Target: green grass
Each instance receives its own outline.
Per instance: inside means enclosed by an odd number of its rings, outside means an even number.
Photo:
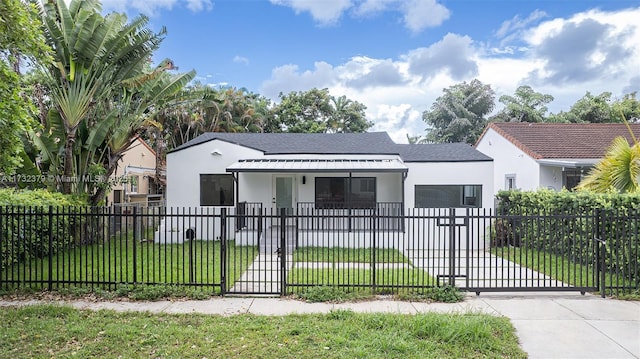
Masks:
[[[34,281],[39,280],[46,281],[49,277],[49,266],[51,266],[53,281],[114,283],[181,284],[197,283],[217,287],[221,281],[221,250],[219,241],[195,241],[182,244],[171,244],[137,243],[134,251],[134,241],[116,239],[106,243],[81,246],[65,251],[55,253],[50,264],[48,258],[34,259],[7,269],[0,274],[6,280]],[[230,272],[227,277],[228,285],[232,285],[252,262],[257,254],[257,248],[253,246],[237,246],[230,240],[227,244],[227,253]]]
[[[436,280],[423,270],[415,268],[409,265],[410,261],[399,251],[395,249],[378,249],[348,248],[333,248],[311,247],[298,249],[294,253],[294,268],[288,273],[287,283],[292,285],[292,290],[304,297],[311,288],[302,286],[297,288],[296,285],[337,286],[348,286],[339,288],[338,291],[344,292],[346,296],[354,295],[358,297],[375,294],[399,293],[405,291],[401,286],[437,286]],[[376,270],[372,269],[371,265],[375,257]],[[313,268],[313,263],[319,263],[320,268]],[[300,263],[303,267],[298,267],[296,263]],[[397,268],[403,266],[406,268]]]
[[[594,275],[593,268],[570,261],[563,257],[541,251],[516,247],[502,247],[492,249],[492,253],[513,262],[547,275],[562,282],[575,286],[582,286],[587,287],[596,285]]]
[[[590,287],[598,287],[596,281],[601,280],[595,277],[595,269],[593,265],[585,265],[571,261],[564,257],[533,249],[529,249],[514,247],[502,247],[491,249],[492,253],[513,262],[547,275],[562,282],[575,286]],[[629,281],[618,281],[619,276],[615,276],[608,272],[605,272],[605,286],[623,286],[634,287],[633,283]],[[638,290],[621,295],[624,299],[640,299],[640,295],[635,294]]]
[[[325,285],[338,285],[371,286],[373,283],[373,275],[376,274],[375,284],[382,286],[416,285],[427,286],[436,286],[437,284],[434,278],[426,272],[422,270],[413,268],[397,269],[379,269],[375,270],[365,269],[315,269],[299,268],[290,270],[288,277],[287,283]]]
[[[412,315],[390,314],[362,314],[349,311],[335,311],[328,314],[314,314],[271,317],[267,316],[241,315],[228,317],[193,314],[178,315],[129,312],[119,313],[108,311],[83,311],[66,307],[37,305],[20,308],[0,308],[0,357],[7,358],[93,357],[158,358],[408,358],[525,358],[526,354],[519,348],[515,330],[507,318],[480,314],[439,314],[431,313]]]
[[[356,262],[365,263],[372,263],[374,254],[376,263],[409,263],[409,260],[399,251],[395,249],[374,249],[366,248],[343,248],[307,247],[294,250],[293,257],[294,262],[317,262],[340,263],[352,263]]]

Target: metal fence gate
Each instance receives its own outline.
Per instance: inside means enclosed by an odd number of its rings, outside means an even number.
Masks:
[[[243,203],[241,208],[133,208],[127,211],[111,208],[72,208],[0,207],[0,289],[21,286],[49,289],[67,286],[88,286],[112,289],[120,285],[174,285],[200,288],[214,294],[246,294],[289,295],[320,286],[376,293],[420,292],[433,287],[449,285],[477,293],[491,291],[570,291],[611,293],[640,289],[640,212],[596,211],[568,213],[502,213],[481,209],[403,209],[392,206],[377,208],[314,208],[309,206],[291,211],[274,212],[265,210],[260,203]]]

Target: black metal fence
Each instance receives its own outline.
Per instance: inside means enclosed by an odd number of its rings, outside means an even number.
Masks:
[[[640,289],[640,212],[595,211],[576,213],[544,213],[499,214],[485,209],[403,209],[394,204],[359,209],[319,208],[306,204],[292,211],[270,212],[257,203],[243,203],[235,208],[166,208],[162,207],[100,208],[0,207],[0,289],[27,287],[49,289],[71,286],[84,286],[113,289],[122,284],[173,285],[199,287],[216,294],[279,294],[299,293],[316,286],[338,287],[348,291],[369,291],[375,293],[419,292],[435,286],[450,285],[469,291],[573,291],[615,294]]]

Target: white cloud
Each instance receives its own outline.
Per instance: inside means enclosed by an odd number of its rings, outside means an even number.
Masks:
[[[496,32],[496,36],[502,39],[507,38],[511,38],[515,35],[520,34],[522,30],[529,28],[532,24],[543,18],[547,16],[545,12],[540,10],[536,10],[528,16],[529,17],[522,19],[518,14],[511,19],[503,22],[500,28]]]
[[[446,71],[453,78],[459,80],[475,76],[478,71],[476,60],[476,51],[473,47],[473,40],[469,37],[449,33],[440,41],[435,43],[428,47],[411,50],[405,58],[409,64],[409,70],[413,75],[420,76],[424,79],[428,79],[438,74],[442,71]]]
[[[187,6],[187,8],[193,12],[208,11],[212,10],[213,8],[213,4],[211,0],[186,0]]]
[[[170,10],[177,6],[184,6],[194,12],[209,11],[213,8],[213,4],[212,0],[102,0],[103,11],[108,11],[127,12],[132,11],[141,13],[150,16],[154,15],[161,10]]]
[[[321,25],[332,25],[336,23],[347,9],[351,7],[351,0],[325,0],[321,1],[305,0],[270,0],[272,4],[290,7],[298,14],[304,12],[309,12],[314,19]]]
[[[450,17],[450,11],[436,0],[411,0],[409,1],[403,1],[401,7],[404,14],[404,20],[405,26],[413,32],[417,33],[429,27],[437,27]]]
[[[245,57],[237,55],[235,57],[234,55],[233,62],[236,63],[242,64],[244,65],[248,65],[249,63],[249,59]]]
[[[352,14],[357,17],[371,17],[383,12],[394,11],[401,13],[405,27],[415,33],[420,32],[429,27],[437,27],[450,17],[450,11],[436,0],[325,0],[319,1],[315,0],[270,0],[272,4],[290,7],[298,14],[308,12],[318,24],[323,26],[336,24],[347,11],[352,10]]]
[[[588,91],[595,94],[610,90],[616,98],[640,88],[640,25],[637,21],[640,16],[640,8],[614,12],[588,11],[570,17],[539,21],[541,15],[531,15],[526,19],[503,24],[501,34],[508,36],[517,32],[519,37],[512,39],[527,46],[512,46],[511,51],[491,52],[474,45],[474,39],[468,36],[449,34],[427,47],[410,50],[394,59],[380,59],[358,56],[340,64],[316,63],[313,69],[305,70],[294,64],[282,66],[273,70],[270,79],[264,82],[260,93],[273,99],[281,92],[306,91],[312,88],[327,88],[334,97],[344,95],[367,106],[367,118],[375,123],[373,130],[389,132],[393,139],[400,142],[406,142],[406,134],[415,135],[424,134],[426,125],[422,120],[422,112],[430,108],[443,89],[458,83],[476,78],[492,87],[496,93],[496,107],[502,106],[497,99],[503,94],[513,94],[518,85],[531,85],[535,91],[553,95],[555,100],[548,106],[551,112],[565,111]],[[583,40],[581,54],[590,55],[583,59],[571,57],[572,46],[578,46]],[[568,59],[584,73],[572,73],[575,69],[561,65]],[[388,1],[371,2],[372,10],[388,6]],[[592,72],[590,66],[600,70]]]

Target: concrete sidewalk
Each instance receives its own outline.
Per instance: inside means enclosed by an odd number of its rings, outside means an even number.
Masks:
[[[356,312],[384,312],[410,314],[429,312],[454,313],[479,312],[509,317],[516,329],[522,349],[529,354],[529,358],[640,358],[640,302],[621,301],[590,295],[545,293],[525,294],[500,294],[484,293],[480,296],[469,295],[464,302],[451,304],[410,302],[387,300],[377,300],[364,302],[331,304],[327,303],[307,303],[290,299],[270,298],[228,297],[197,301],[119,302],[66,301],[57,303],[72,306],[79,309],[129,311],[146,311],[160,313],[199,313],[225,316],[248,313],[259,315],[285,315],[295,313],[326,313],[338,309],[352,310]],[[0,301],[0,307],[39,304],[46,302],[33,300],[29,301]]]

